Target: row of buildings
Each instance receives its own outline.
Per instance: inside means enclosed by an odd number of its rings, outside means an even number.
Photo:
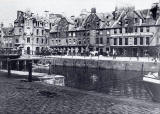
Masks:
[[[46,16],[42,17],[35,15],[29,11],[24,12],[20,11],[17,11],[17,17],[15,21],[13,26],[6,28],[1,23],[0,34],[1,38],[0,42],[4,48],[22,48],[22,54],[33,54],[31,55],[39,54],[43,49],[48,48],[52,48],[52,51],[64,53],[76,54],[80,54],[92,51],[97,51],[101,54],[116,54],[120,56],[145,56],[149,54],[149,50],[155,49],[160,43],[160,15],[159,2],[152,5],[151,9],[135,10],[134,6],[120,7],[116,7],[114,12],[106,13],[97,13],[96,8],[92,8],[90,12],[83,10],[78,17],[72,16],[69,18],[61,14],[55,14],[46,12]]]

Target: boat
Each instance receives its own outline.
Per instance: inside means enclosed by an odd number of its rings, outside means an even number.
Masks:
[[[33,64],[32,67],[36,69],[36,68],[39,69],[49,69],[49,66],[51,65],[47,64]]]
[[[160,77],[158,72],[152,73],[150,72],[146,75],[144,75],[143,80],[144,81],[146,85],[144,86],[146,86],[148,91],[150,94],[153,100],[153,101],[160,102]]]
[[[49,79],[45,79],[44,82],[46,82],[46,83],[58,86],[65,86],[65,85],[64,81],[65,77],[61,75],[52,75],[54,76],[51,75],[44,78],[48,78]]]

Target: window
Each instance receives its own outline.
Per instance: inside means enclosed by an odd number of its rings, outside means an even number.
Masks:
[[[81,40],[79,40],[78,44],[79,42],[79,46],[81,44]]]
[[[128,19],[125,19],[125,24],[128,24]]]
[[[149,45],[150,43],[150,38],[148,37],[146,37],[146,45]]]
[[[20,40],[16,39],[16,43],[19,43],[19,41]]]
[[[85,45],[86,43],[85,38],[83,42]]]
[[[96,33],[98,36],[100,34],[98,30]]]
[[[90,34],[90,32],[88,32],[87,35],[88,37]]]
[[[140,32],[143,32],[143,27],[140,27]]]
[[[37,44],[39,42],[39,38],[37,38],[36,41]]]
[[[119,45],[122,45],[122,38],[119,38]]]
[[[90,38],[88,38],[88,45],[90,42]]]
[[[143,37],[140,37],[140,45],[143,45]]]
[[[125,45],[128,45],[128,38],[125,38]]]
[[[46,43],[47,45],[48,41],[46,38]]]
[[[122,28],[120,28],[119,31],[119,33],[122,33]]]
[[[103,44],[103,38],[101,36],[100,40],[100,44]]]
[[[108,37],[107,40],[107,44],[110,44],[110,41]]]
[[[74,45],[76,41],[74,38],[73,41]]]
[[[38,36],[39,32],[39,29],[37,29],[36,33]]]
[[[73,37],[73,32],[71,32],[71,36]]]
[[[30,43],[30,38],[28,36],[27,41],[27,43]]]
[[[41,39],[41,40],[42,45],[44,40],[42,39]]]
[[[99,38],[96,38],[96,44],[99,44]]]
[[[42,35],[44,35],[44,30],[42,30]]]
[[[12,43],[10,43],[10,47],[12,47]]]
[[[134,45],[137,45],[137,38],[134,38]]]
[[[114,34],[117,34],[117,29],[114,29]]]
[[[146,23],[146,19],[145,17],[142,21],[142,23]]]
[[[138,31],[136,26],[135,28],[135,32],[137,32]]]
[[[117,38],[114,38],[114,45],[117,45]]]
[[[100,31],[100,35],[104,34],[102,33],[104,32]]]
[[[135,23],[138,23],[138,18],[135,18]]]
[[[150,27],[146,27],[146,32],[150,32]]]
[[[19,33],[23,32],[22,31],[21,27],[19,30]]]
[[[125,33],[128,33],[128,28],[125,28]]]

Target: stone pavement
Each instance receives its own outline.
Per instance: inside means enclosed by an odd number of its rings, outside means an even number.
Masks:
[[[160,114],[160,103],[149,102],[136,100],[128,98],[113,97],[111,96],[99,93],[91,92],[84,91],[66,87],[61,87],[49,85],[39,82],[27,82],[23,79],[27,77],[12,75],[8,78],[6,74],[6,73],[0,73],[0,113],[3,114]]]

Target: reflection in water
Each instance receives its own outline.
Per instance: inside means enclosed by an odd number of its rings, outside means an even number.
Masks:
[[[111,95],[115,96],[128,97],[134,98],[137,99],[151,100],[151,98],[149,94],[145,88],[143,82],[141,82],[142,78],[142,73],[140,72],[130,71],[126,71],[108,70],[97,69],[85,68],[76,68],[70,67],[54,66],[52,69],[52,74],[56,74],[65,76],[65,86],[81,89],[90,91],[94,91]]]

